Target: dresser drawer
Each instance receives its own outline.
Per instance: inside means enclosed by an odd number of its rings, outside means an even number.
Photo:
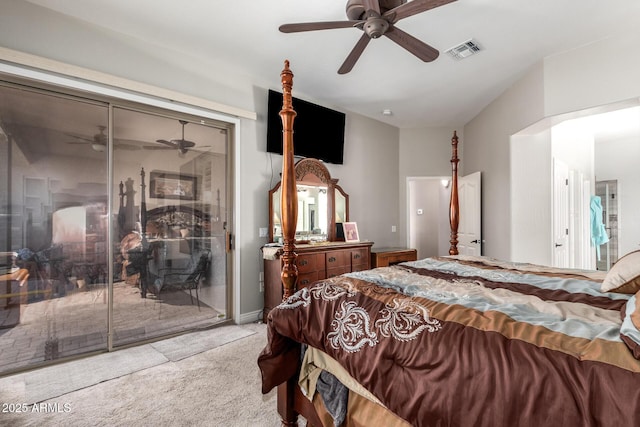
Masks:
[[[350,268],[347,266],[341,266],[343,267],[328,268],[327,271],[327,278],[329,278],[337,276],[346,273],[350,272]]]
[[[351,251],[351,261],[352,271],[358,271],[362,270],[367,269],[367,265],[369,260],[368,257],[368,253],[367,249],[358,249]]]
[[[310,284],[318,280],[319,276],[317,271],[312,272],[303,274],[300,274],[297,281],[296,287],[298,290],[304,288],[308,287]]]
[[[310,272],[315,272],[318,270],[325,268],[324,263],[324,257],[320,254],[302,254],[297,257],[296,261],[296,265],[298,269],[299,274],[302,274]]]
[[[326,268],[327,270],[340,267],[349,267],[351,263],[350,255],[350,251],[342,250],[340,251],[330,251],[325,254],[326,258]]]
[[[354,272],[368,270],[369,268],[370,267],[366,264],[359,264],[357,265],[353,265],[351,269],[351,272]]]

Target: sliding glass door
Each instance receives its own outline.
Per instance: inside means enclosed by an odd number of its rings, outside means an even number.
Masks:
[[[230,210],[228,154],[232,124],[81,94],[61,93],[59,89],[0,80],[0,375],[89,352],[110,350],[119,346],[209,326],[228,319],[229,288],[226,240]]]
[[[227,129],[219,125],[116,107],[113,111],[114,122],[113,145],[113,188],[119,191],[113,194],[114,210],[117,214],[113,227],[115,259],[114,265],[113,310],[114,345],[128,344],[133,341],[207,325],[218,319],[225,319],[227,294],[225,237],[227,216]]]
[[[2,268],[0,279],[0,372],[35,364],[39,364],[73,354],[105,349],[107,344],[107,225],[108,219],[107,150],[92,148],[94,144],[102,146],[98,135],[107,127],[109,119],[108,106],[104,103],[13,85],[1,85],[0,90],[0,124],[7,146],[7,159],[1,180],[9,184],[2,188],[2,203],[0,214],[0,249]]]

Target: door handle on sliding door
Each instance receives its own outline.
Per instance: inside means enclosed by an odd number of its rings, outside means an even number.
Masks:
[[[226,234],[226,251],[227,253],[231,252],[231,251],[233,247],[233,235],[229,232],[228,231],[224,234]]]

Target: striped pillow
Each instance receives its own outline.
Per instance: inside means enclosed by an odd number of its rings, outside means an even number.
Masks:
[[[616,262],[607,274],[601,286],[601,292],[613,292],[629,294],[634,294],[640,290],[640,249],[625,255]]]

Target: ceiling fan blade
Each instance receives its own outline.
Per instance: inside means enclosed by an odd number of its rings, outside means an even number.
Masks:
[[[392,23],[394,23],[400,20],[414,15],[455,1],[457,0],[413,0],[399,6],[384,13],[383,16],[389,18]]]
[[[389,30],[384,35],[423,61],[428,62],[435,60],[439,55],[439,51],[436,49],[394,26],[390,26]]]
[[[173,150],[177,149],[177,147],[161,146],[144,146],[141,148],[151,150]]]
[[[367,34],[363,34],[347,57],[342,65],[338,71],[338,74],[345,74],[351,71],[353,67],[361,55],[368,44],[370,40],[369,36]]]
[[[126,144],[134,146],[142,146],[148,143],[146,142],[148,141],[143,141],[130,139],[122,138],[114,138],[114,142],[117,144]]]
[[[88,142],[91,143],[95,141],[91,138],[86,137],[72,134],[70,133],[65,133],[65,135],[81,140],[85,142]]]
[[[372,10],[373,10],[379,14],[380,14],[379,0],[363,0],[363,5],[365,9],[365,11]]]
[[[279,27],[279,30],[284,33],[289,33],[322,30],[344,28],[354,27],[363,21],[328,21],[326,22],[295,23],[291,24],[284,24]]]
[[[161,139],[159,139],[155,141],[157,142],[166,145],[172,148],[178,148],[176,144],[174,142]]]
[[[140,150],[140,148],[141,147],[127,144],[120,144],[116,143],[114,146],[114,149],[120,149],[134,151],[136,150]]]

